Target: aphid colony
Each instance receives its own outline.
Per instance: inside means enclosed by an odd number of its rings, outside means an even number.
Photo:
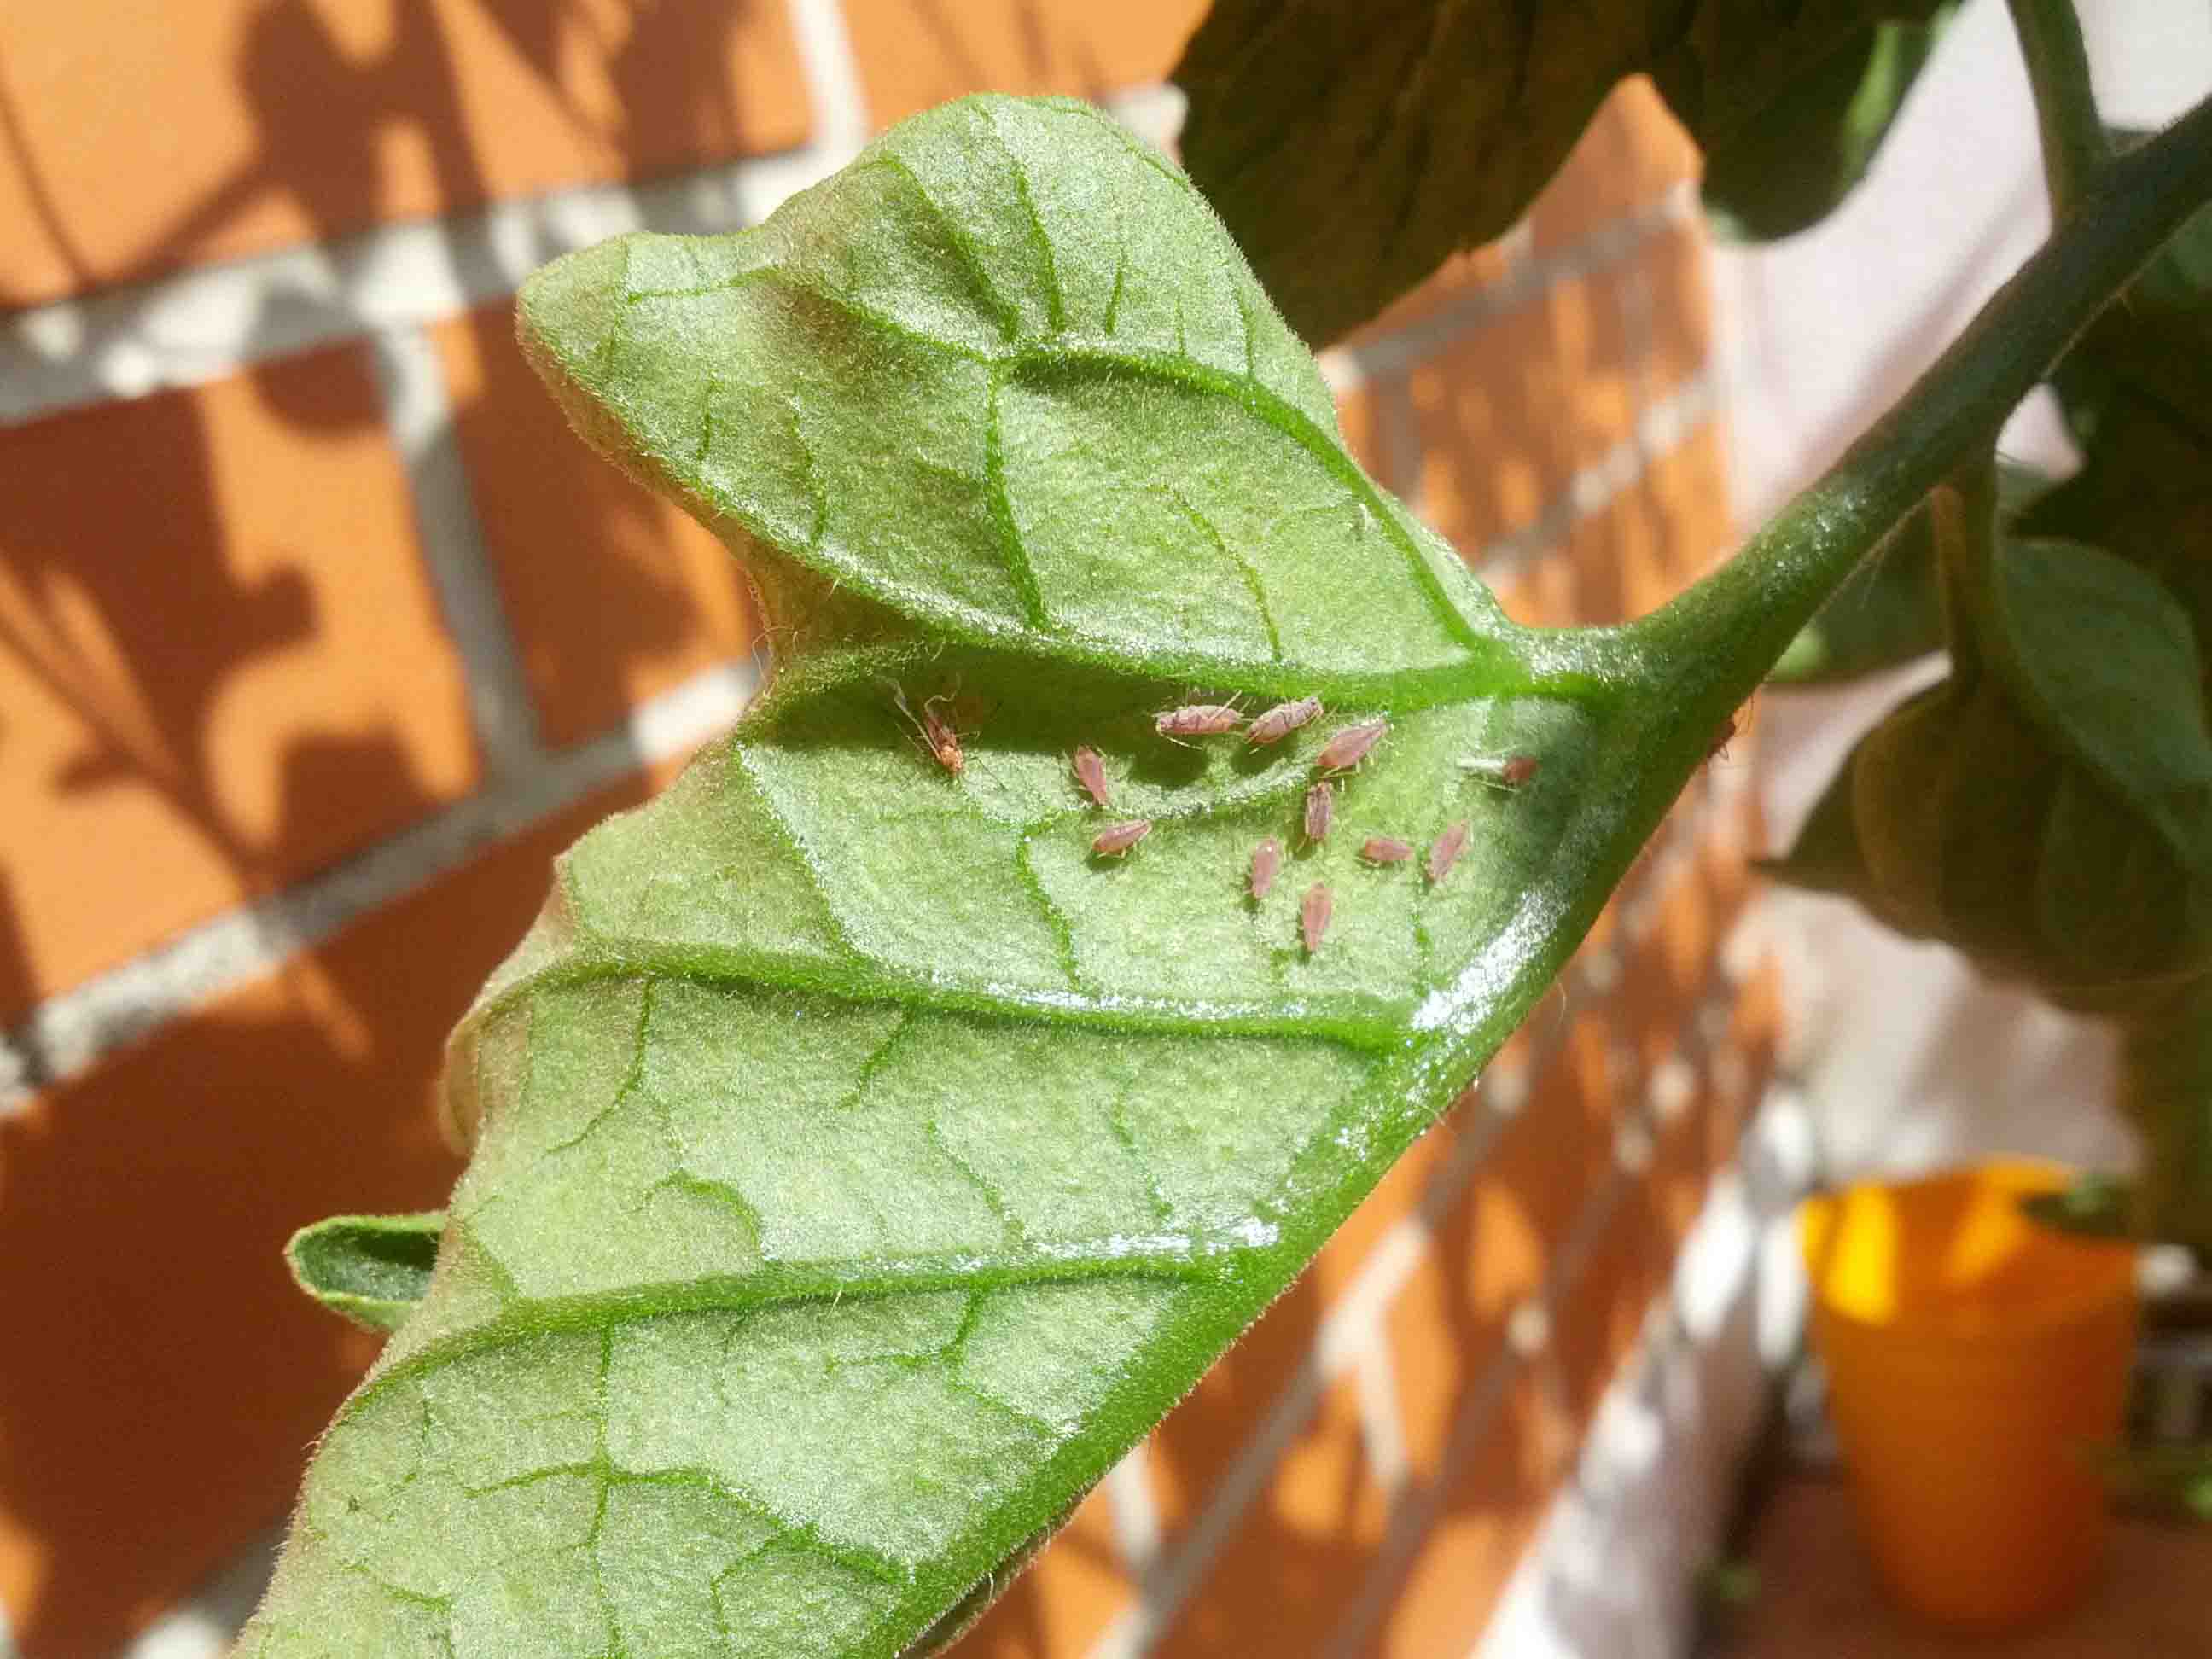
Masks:
[[[1314,758],[1317,776],[1304,796],[1302,830],[1309,845],[1325,841],[1334,822],[1336,781],[1361,766],[1389,732],[1389,720],[1379,718],[1346,726],[1330,735]],[[1153,719],[1158,735],[1172,742],[1235,734],[1245,718],[1236,705],[1193,702],[1159,711]],[[1276,704],[1243,726],[1244,741],[1251,748],[1273,744],[1320,717],[1323,710],[1319,697],[1307,696]],[[1301,939],[1309,955],[1320,949],[1334,917],[1334,895],[1327,883],[1316,882],[1303,895],[1299,908]],[[1534,777],[1538,763],[1533,756],[1516,755],[1462,761],[1462,769],[1498,787],[1517,788]],[[1467,843],[1469,825],[1463,820],[1452,823],[1430,846],[1424,868],[1431,884],[1447,879]],[[1262,837],[1251,854],[1248,889],[1255,902],[1269,893],[1282,867],[1285,848],[1274,836]],[[1091,852],[1099,858],[1124,856],[1152,830],[1151,820],[1137,819],[1110,823],[1094,837]],[[1085,744],[1074,750],[1072,759],[1077,781],[1097,806],[1109,809],[1112,799],[1100,755]],[[1411,862],[1417,849],[1407,841],[1386,835],[1367,837],[1358,856],[1374,866]]]
[[[1244,724],[1243,712],[1233,704],[1188,703],[1158,712],[1153,720],[1158,734],[1170,742],[1235,734],[1242,725],[1245,744],[1256,748],[1273,744],[1320,717],[1323,711],[1319,697],[1308,696],[1275,704]],[[1341,727],[1329,736],[1314,758],[1318,776],[1305,793],[1302,824],[1306,842],[1316,846],[1327,838],[1334,823],[1336,781],[1358,769],[1389,732],[1389,720],[1377,718]],[[891,688],[894,701],[933,761],[954,778],[964,771],[965,759],[957,730],[936,711],[944,696],[930,698],[918,720],[896,687]],[[1536,757],[1514,754],[1462,759],[1461,770],[1493,787],[1510,791],[1528,784],[1539,771]],[[1309,955],[1320,949],[1334,916],[1334,894],[1326,883],[1316,882],[1303,895],[1299,908],[1301,939]],[[1469,825],[1462,819],[1448,826],[1430,845],[1423,869],[1431,885],[1446,880],[1468,843]],[[1093,838],[1091,852],[1100,859],[1125,857],[1153,830],[1150,818],[1109,821]],[[1077,783],[1097,809],[1111,809],[1111,788],[1100,753],[1087,744],[1075,748],[1070,759]],[[1248,889],[1255,902],[1267,895],[1282,867],[1284,848],[1275,836],[1263,837],[1251,854]],[[1359,849],[1361,860],[1377,867],[1410,862],[1417,851],[1411,842],[1390,836],[1370,836]]]

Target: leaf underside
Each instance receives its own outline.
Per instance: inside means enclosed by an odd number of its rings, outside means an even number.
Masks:
[[[1618,635],[1532,635],[1511,626],[1453,554],[1346,455],[1326,386],[1206,206],[1173,167],[1085,106],[989,98],[918,116],[756,230],[720,239],[629,236],[550,266],[521,295],[522,340],[590,440],[721,532],[759,586],[784,665],[753,712],[653,803],[599,825],[562,858],[545,912],[454,1035],[446,1097],[474,1157],[454,1195],[431,1289],[323,1442],[275,1585],[241,1653],[657,1656],[898,1653],[1044,1529],[1180,1396],[1462,1088],[1547,984],[1700,755],[1711,713],[1668,706]],[[1162,739],[1151,714],[1188,697],[1322,696],[1328,714],[1275,747]],[[1320,744],[1341,724],[1389,719],[1378,754],[1339,787],[1337,828],[1316,848],[1293,833]],[[1124,860],[1090,853],[1103,823],[1068,769],[1078,744],[1102,753],[1117,817],[1156,825]],[[1462,819],[1474,834],[1446,882],[1355,857],[1371,833],[1426,842]],[[953,776],[916,742],[901,706],[960,731],[965,766]],[[1468,777],[1460,759],[1528,752],[1542,769],[1518,792]],[[1299,947],[1299,900],[1316,881],[1335,890],[1335,926],[1315,952]],[[1264,900],[1244,890],[1251,848],[1273,834],[1291,854]]]

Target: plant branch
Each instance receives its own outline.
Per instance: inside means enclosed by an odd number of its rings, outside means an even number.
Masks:
[[[2153,139],[2106,164],[2073,212],[1896,404],[1816,481],[1752,537],[1733,559],[1662,608],[1622,630],[1626,641],[1656,668],[1669,701],[1720,716],[1745,700],[1806,622],[1890,530],[1978,446],[1990,443],[2005,419],[2057,358],[2194,210],[2212,198],[2212,99],[2208,99]]]
[[[2073,0],[2008,0],[2037,108],[2041,149],[2053,221],[2062,221],[2080,203],[2110,157],[2110,146],[2095,104],[2090,70]]]

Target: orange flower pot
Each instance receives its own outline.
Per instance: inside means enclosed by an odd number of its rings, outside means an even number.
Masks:
[[[2007,1160],[1907,1182],[1868,1182],[1806,1202],[1799,1231],[1813,1286],[1814,1340],[1828,1371],[1832,1407],[1866,1539],[1879,1572],[1899,1604],[1936,1624],[1984,1632],[2020,1628],[2058,1613],[2087,1588],[2101,1555],[2106,1499],[2094,1452],[2118,1437],[2136,1328],[2133,1247],[2064,1237],[2030,1222],[2018,1209],[2021,1196],[2063,1186],[2068,1174],[2053,1165]]]

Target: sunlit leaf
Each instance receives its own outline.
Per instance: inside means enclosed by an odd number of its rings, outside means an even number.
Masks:
[[[720,531],[759,584],[783,663],[769,695],[656,801],[600,825],[563,856],[541,918],[455,1033],[445,1099],[473,1158],[453,1199],[431,1287],[323,1441],[275,1587],[241,1649],[250,1655],[889,1655],[960,1619],[1283,1288],[1402,1150],[1441,1114],[1549,982],[1757,670],[1686,652],[1697,690],[1678,697],[1621,634],[1532,635],[1511,626],[1452,552],[1351,461],[1321,378],[1201,200],[1170,164],[1085,106],[982,99],[916,117],[757,230],[719,239],[629,236],[550,266],[521,295],[523,342],[591,441]],[[1311,695],[1327,712],[1275,744],[1161,736],[1154,711],[1194,698],[1244,707]],[[1318,752],[1344,725],[1388,720],[1375,755],[1335,785],[1336,826],[1320,846],[1297,832]],[[1472,833],[1447,879],[1358,858],[1369,835],[1428,843],[1460,822]],[[1289,854],[1264,899],[1248,894],[1250,854],[1269,835]],[[1300,909],[1316,883],[1334,889],[1334,927],[1307,951]],[[1503,789],[1462,761],[1540,756],[1534,779]],[[1092,852],[1107,821],[1153,824],[1125,857]],[[1076,747],[1099,754],[1111,814],[1078,787]]]

